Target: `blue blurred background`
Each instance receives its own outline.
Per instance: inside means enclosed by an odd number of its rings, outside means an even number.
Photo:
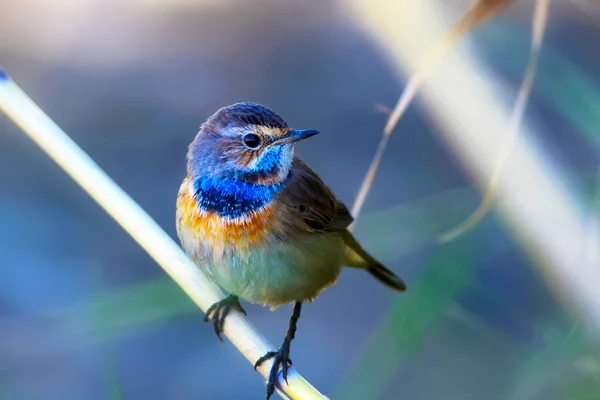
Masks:
[[[185,150],[203,121],[219,107],[242,100],[262,103],[276,110],[295,128],[319,129],[324,134],[302,143],[297,150],[343,200],[351,205],[376,148],[386,117],[376,106],[393,106],[403,87],[383,55],[346,14],[343,2],[321,1],[108,1],[56,2],[3,0],[0,18],[0,63],[18,84],[175,239],[174,209],[176,194],[185,172]],[[468,176],[437,137],[425,111],[415,102],[392,137],[355,232],[367,248],[409,283],[407,295],[397,295],[360,271],[346,270],[339,283],[304,308],[292,350],[293,363],[311,383],[333,399],[600,399],[600,367],[597,347],[576,318],[561,306],[495,213],[459,240],[443,246],[432,245],[434,237],[463,220],[477,206],[481,196]],[[133,240],[4,115],[0,129],[0,399],[22,400],[119,399],[262,399],[263,380],[231,344],[219,342],[200,311]],[[527,115],[540,123],[543,140],[584,194],[594,194],[600,149],[600,51],[599,14],[563,2],[553,13]],[[473,36],[480,57],[507,87],[518,88],[527,62],[531,8],[517,6],[477,29]],[[252,322],[276,346],[283,339],[291,308],[286,306],[276,311],[245,305]]]

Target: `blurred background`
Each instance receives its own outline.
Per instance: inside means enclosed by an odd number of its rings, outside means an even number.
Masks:
[[[201,123],[219,107],[244,100],[265,104],[281,114],[294,128],[319,129],[323,134],[300,145],[298,151],[345,202],[351,205],[377,146],[387,117],[377,105],[393,107],[406,81],[382,50],[357,22],[354,2],[311,0],[210,1],[172,0],[82,1],[2,0],[0,16],[0,63],[15,81],[175,239],[174,207],[177,190],[185,174],[185,154]],[[346,270],[338,283],[305,307],[291,352],[294,365],[314,385],[332,399],[600,399],[600,360],[595,332],[550,290],[540,271],[494,212],[462,238],[442,246],[433,243],[436,236],[459,223],[475,209],[482,197],[471,177],[442,141],[419,100],[406,113],[392,137],[355,231],[364,246],[407,281],[409,293],[399,296],[360,271]],[[0,116],[0,399],[20,400],[121,399],[263,399],[264,381],[229,342],[219,343],[203,315],[152,259],[93,201],[4,115]],[[600,8],[590,0],[554,1],[538,73],[525,118],[536,121],[536,138],[586,205],[598,207],[600,152]],[[533,1],[519,1],[470,34],[479,62],[514,97],[528,59]],[[276,346],[283,340],[291,307],[274,311],[245,304],[251,321]],[[470,2],[457,0],[438,4],[455,20]],[[457,103],[470,88],[455,92]]]

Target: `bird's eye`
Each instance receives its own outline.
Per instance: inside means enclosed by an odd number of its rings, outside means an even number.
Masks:
[[[249,148],[254,149],[258,147],[261,143],[260,137],[258,135],[254,134],[246,134],[243,138],[243,143]]]

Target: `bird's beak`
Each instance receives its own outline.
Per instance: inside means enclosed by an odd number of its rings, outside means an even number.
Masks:
[[[287,135],[273,142],[272,144],[280,144],[278,145],[289,143],[294,143],[306,139],[315,135],[320,132],[317,130],[292,130],[287,133]]]

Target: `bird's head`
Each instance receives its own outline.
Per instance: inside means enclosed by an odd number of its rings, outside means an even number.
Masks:
[[[188,173],[195,178],[206,177],[242,181],[247,183],[276,184],[286,179],[289,173],[294,155],[294,144],[299,141],[319,133],[315,130],[292,130],[280,116],[266,107],[253,103],[238,103],[220,109],[205,122],[189,148],[188,157]]]

